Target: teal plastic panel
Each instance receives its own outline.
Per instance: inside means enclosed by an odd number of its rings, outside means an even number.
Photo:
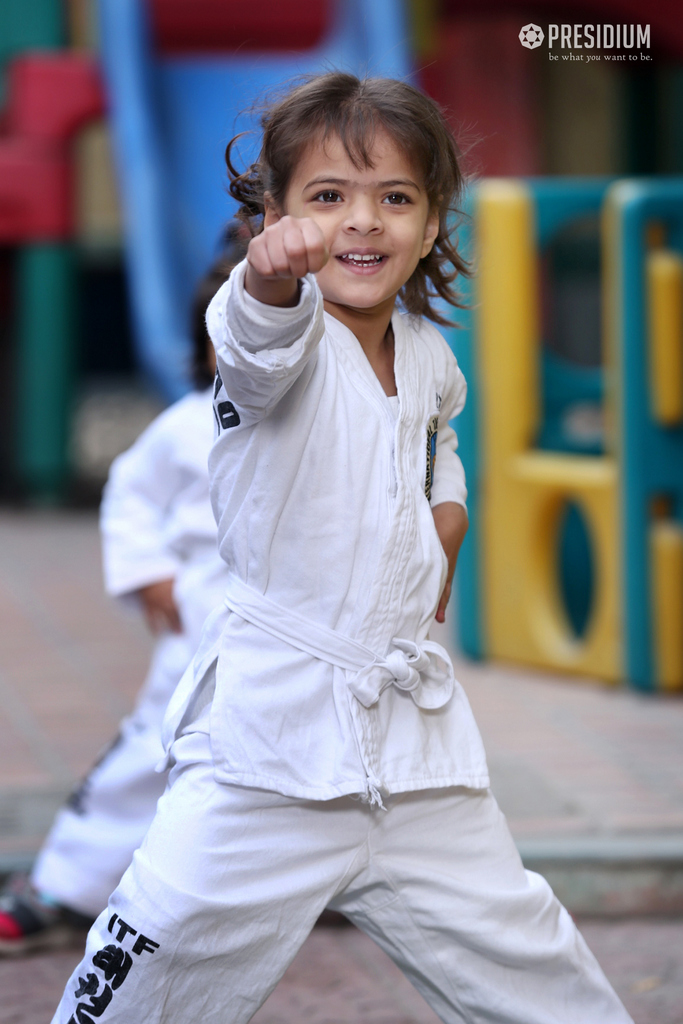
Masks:
[[[652,646],[651,583],[648,549],[650,503],[654,497],[664,496],[669,499],[673,516],[683,522],[683,427],[662,427],[650,414],[645,264],[647,224],[652,221],[665,224],[667,247],[683,252],[683,178],[620,181],[615,184],[609,195],[620,224],[619,294],[621,306],[612,312],[622,324],[621,361],[622,418],[619,425],[622,449],[621,496],[623,531],[622,563],[624,579],[624,640],[627,678],[636,686],[647,691],[655,688]]]

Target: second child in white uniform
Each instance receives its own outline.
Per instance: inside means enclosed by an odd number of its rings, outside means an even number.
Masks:
[[[120,879],[149,826],[166,783],[166,774],[155,771],[164,755],[160,730],[168,702],[196,650],[206,616],[221,602],[226,586],[227,569],[217,550],[216,526],[209,500],[207,459],[214,433],[211,387],[192,392],[168,408],[147,428],[130,449],[114,461],[104,494],[100,518],[106,591],[111,595],[142,606],[151,628],[158,634],[148,674],[132,713],[121,723],[118,737],[61,810],[39,854],[32,873],[33,886],[60,904],[96,917]]]
[[[158,800],[166,787],[167,773],[155,770],[164,756],[160,729],[168,702],[197,648],[206,616],[221,602],[227,582],[227,567],[218,553],[216,524],[209,497],[208,456],[214,438],[215,420],[212,406],[215,357],[205,326],[205,308],[245,249],[235,224],[223,256],[199,283],[193,304],[194,390],[163,412],[111,466],[99,514],[106,593],[142,610],[152,631],[158,636],[147,676],[132,713],[122,722],[117,736],[60,811],[38,855],[29,879],[16,875],[0,898],[0,956],[64,944],[84,936],[84,919],[92,920],[102,911],[152,821]]]

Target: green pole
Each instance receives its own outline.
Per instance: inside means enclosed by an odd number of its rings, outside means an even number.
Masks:
[[[0,0],[0,103],[5,101],[4,66],[9,58],[27,49],[59,47],[65,45],[66,31],[64,6],[60,0]]]
[[[55,502],[62,498],[68,477],[69,462],[68,455],[70,417],[75,367],[74,253],[70,245],[63,243],[36,243],[23,246],[18,252],[17,298],[17,470],[20,482],[34,501]]]
[[[67,455],[70,407],[74,373],[74,332],[73,315],[75,283],[73,253],[66,243],[21,243],[17,250],[17,272],[15,288],[16,389],[14,459],[18,479],[32,499],[42,501],[57,501],[61,497],[67,477],[68,464]],[[4,91],[5,61],[27,49],[60,47],[66,44],[65,5],[59,0],[0,0],[0,100]]]

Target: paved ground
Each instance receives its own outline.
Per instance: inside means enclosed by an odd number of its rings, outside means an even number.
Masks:
[[[103,597],[95,516],[89,513],[1,513],[0,518],[0,771],[0,856],[33,851],[50,819],[56,798],[67,790],[111,736],[130,705],[144,675],[151,644],[139,620]],[[486,743],[495,792],[521,845],[539,851],[554,843],[599,849],[601,844],[657,842],[664,848],[683,850],[683,698],[645,697],[628,691],[495,664],[475,664],[456,659],[456,667],[470,699]]]
[[[33,853],[48,826],[57,804],[116,730],[119,719],[128,710],[145,673],[151,645],[139,620],[117,608],[103,597],[95,517],[91,514],[47,515],[1,513],[0,518],[0,820],[0,866],[17,855]]]
[[[438,1024],[438,1019],[386,956],[368,938],[353,928],[316,928],[274,992],[253,1020],[255,1024]],[[643,919],[620,921],[581,921],[582,931],[633,1018],[636,1024],[683,1024],[683,955],[680,924],[674,921],[649,921]],[[80,958],[76,951],[37,956],[14,963],[0,960],[0,1024],[48,1024],[68,977]],[[576,1024],[594,1024],[577,1020]]]
[[[622,879],[625,895],[608,893],[616,912],[651,899],[660,910],[683,910],[683,699],[644,698],[626,691],[493,665],[475,665],[459,660],[456,667],[472,703],[487,746],[495,790],[526,859],[543,866],[570,905],[609,910],[603,890],[592,898],[590,886],[597,885],[596,858],[605,884]],[[0,523],[0,869],[31,859],[61,798],[113,734],[143,677],[151,645],[139,621],[102,597],[95,517],[91,514],[1,513]],[[407,1024],[435,1019],[378,950],[353,929],[318,929],[256,1020],[263,1024],[293,1021]],[[639,1024],[683,1024],[683,927],[677,918],[663,920],[584,921],[584,933]],[[77,955],[71,952],[0,964],[0,1024],[46,1024]],[[572,863],[572,877],[562,874],[562,857]],[[576,871],[577,863],[586,865],[586,879]]]

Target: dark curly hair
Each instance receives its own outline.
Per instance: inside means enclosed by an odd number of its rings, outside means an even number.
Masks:
[[[232,270],[245,256],[250,234],[242,222],[231,220],[223,231],[220,254],[198,283],[193,296],[190,317],[190,322],[192,345],[192,371],[194,387],[200,391],[213,383],[214,373],[208,362],[208,354],[211,343],[206,326],[206,313],[211,300],[222,285],[228,278]]]
[[[248,225],[253,236],[261,231],[266,192],[280,208],[301,153],[311,140],[337,135],[356,168],[372,167],[371,155],[376,132],[383,129],[421,172],[430,207],[439,211],[439,231],[432,249],[421,261],[399,294],[405,310],[446,326],[451,324],[431,304],[436,296],[455,306],[463,306],[453,285],[459,274],[469,275],[469,268],[451,237],[451,214],[457,213],[464,181],[460,166],[460,153],[438,104],[412,86],[394,79],[360,78],[340,71],[308,78],[267,109],[261,118],[263,137],[259,159],[240,174],[234,166],[232,152],[239,135],[232,139],[226,150],[230,194],[241,204],[237,215]]]

